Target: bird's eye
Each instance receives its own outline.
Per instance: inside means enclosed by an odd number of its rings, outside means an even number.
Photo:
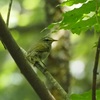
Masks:
[[[50,39],[46,38],[45,37],[44,41],[50,41]]]
[[[45,41],[49,41],[49,39],[45,39]]]

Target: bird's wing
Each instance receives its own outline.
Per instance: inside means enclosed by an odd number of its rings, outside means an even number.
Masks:
[[[28,52],[35,52],[33,51],[38,52],[47,52],[48,50],[48,46],[43,43],[39,43],[37,44],[31,48],[30,48]]]

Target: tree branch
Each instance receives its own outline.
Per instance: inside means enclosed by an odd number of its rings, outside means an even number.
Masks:
[[[41,99],[42,100],[54,100],[53,98],[47,89],[42,81],[40,81],[40,80],[33,70],[32,69],[26,60],[22,52],[13,38],[10,33],[8,29],[1,16],[1,13],[0,16],[0,36],[1,40],[5,45],[11,55],[15,61],[19,68],[21,72],[25,77],[31,85],[33,89],[34,89]]]
[[[69,100],[70,99],[68,94],[66,92],[60,85],[53,77],[48,71],[45,66],[43,66],[38,62],[36,62],[35,65],[45,76],[47,80],[52,86],[54,89],[55,87],[55,89],[59,95],[59,98],[61,99],[58,100],[62,99],[60,100]],[[55,96],[55,98],[56,98],[56,97]]]
[[[95,61],[93,72],[93,78],[92,91],[92,100],[96,100],[96,81],[98,72],[97,74],[97,72],[99,60],[99,56],[100,48],[100,38],[99,36],[97,48],[96,52]]]

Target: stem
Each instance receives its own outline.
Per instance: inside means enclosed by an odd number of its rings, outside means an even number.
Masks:
[[[97,72],[99,60],[99,56],[100,48],[100,38],[99,36],[97,47],[96,53],[94,66],[93,73],[93,80],[92,84],[93,82],[92,87],[92,100],[96,100],[96,85],[97,75],[98,73]],[[96,7],[95,12],[95,16],[97,24],[100,25],[98,18],[98,8],[99,8],[98,4],[98,0],[95,0],[95,5]],[[95,30],[94,28],[95,32],[97,31]]]
[[[7,24],[7,28],[9,24],[9,22],[10,15],[12,4],[13,0],[10,0],[8,11],[6,24]]]
[[[93,72],[93,79],[92,92],[92,100],[96,100],[96,81],[98,72],[97,74],[97,72],[99,60],[99,56],[100,46],[100,38],[99,36],[97,48],[96,52],[95,61]]]

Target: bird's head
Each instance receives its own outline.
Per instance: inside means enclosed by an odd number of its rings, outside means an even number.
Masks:
[[[58,41],[48,36],[44,36],[46,37],[42,38],[42,42],[43,41],[46,43],[50,44],[55,41]]]

